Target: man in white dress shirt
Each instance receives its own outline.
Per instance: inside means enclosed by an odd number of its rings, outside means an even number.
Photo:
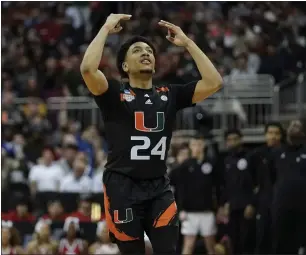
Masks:
[[[91,193],[93,190],[93,182],[91,178],[84,174],[84,173],[86,169],[86,163],[85,161],[78,158],[74,160],[73,168],[73,172],[69,174],[63,179],[61,183],[60,190],[61,192],[80,193]]]
[[[31,169],[29,175],[29,179],[31,186],[31,192],[33,196],[38,192],[42,192],[46,191],[55,192],[59,191],[60,182],[64,177],[65,174],[63,169],[54,161],[55,157],[53,149],[48,147],[43,150],[42,156],[40,164],[34,165]]]

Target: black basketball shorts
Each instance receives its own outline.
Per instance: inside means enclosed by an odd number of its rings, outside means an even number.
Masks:
[[[149,180],[135,180],[125,175],[108,170],[103,175],[104,193],[104,200],[106,221],[110,234],[111,239],[114,243],[117,240],[121,242],[139,240],[144,240],[144,230],[149,237],[158,232],[153,230],[164,229],[168,226],[178,228],[178,223],[177,208],[173,194],[171,190],[168,177],[164,176],[157,179]]]

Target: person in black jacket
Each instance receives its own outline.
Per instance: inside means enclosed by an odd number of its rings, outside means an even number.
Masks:
[[[199,234],[203,237],[208,254],[214,254],[216,227],[214,211],[219,189],[218,175],[215,171],[214,164],[207,156],[205,152],[205,144],[204,140],[200,135],[190,140],[191,158],[172,171],[170,176],[172,185],[174,185],[177,191],[178,197],[177,205],[180,212],[180,219],[182,222],[181,232],[184,237],[182,254],[190,254],[193,252],[197,235]]]
[[[271,122],[266,125],[265,134],[266,144],[252,151],[250,157],[251,162],[250,165],[253,170],[252,170],[255,177],[256,189],[256,207],[257,211],[256,218],[256,245],[255,250],[256,254],[270,254],[272,246],[271,234],[271,213],[270,213],[273,194],[273,186],[275,182],[275,171],[273,165],[273,150],[280,147],[282,142],[284,131],[280,123],[278,122]]]
[[[292,121],[287,130],[287,140],[288,144],[284,146],[275,152],[274,163],[277,178],[275,188],[275,192],[272,205],[273,239],[273,248],[272,253],[277,254],[296,254],[300,248],[306,245],[306,133],[301,122],[299,121]]]
[[[224,214],[229,216],[228,230],[231,241],[234,254],[249,253],[253,252],[254,240],[253,234],[254,216],[255,211],[254,206],[254,195],[253,190],[254,186],[252,173],[250,169],[250,162],[247,151],[243,148],[242,135],[239,130],[228,130],[225,134],[226,145],[228,149],[228,152],[223,160],[223,167],[219,170],[223,172],[223,188],[222,202],[223,206],[218,210],[222,209]]]

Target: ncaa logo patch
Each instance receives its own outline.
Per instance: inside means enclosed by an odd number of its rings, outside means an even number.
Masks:
[[[131,94],[125,93],[123,94],[121,94],[121,101],[125,101],[130,102],[134,100],[135,98],[135,96]]]
[[[247,161],[245,161],[247,160],[243,158],[241,159],[237,162],[237,168],[242,171],[246,169],[248,165]]]
[[[167,96],[163,95],[161,96],[161,100],[166,101],[168,100]]]
[[[210,174],[212,171],[212,165],[209,163],[204,163],[201,167],[202,173],[205,174]]]

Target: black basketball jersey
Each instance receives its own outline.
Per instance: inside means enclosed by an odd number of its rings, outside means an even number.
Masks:
[[[109,84],[108,90],[103,94],[94,98],[101,111],[104,122],[106,139],[109,150],[106,171],[116,171],[134,178],[141,179],[148,179],[157,178],[164,175],[166,171],[166,160],[172,134],[173,124],[178,110],[192,106],[192,99],[197,81],[184,85],[171,85],[155,87],[148,89],[133,88],[128,84],[121,84],[113,82]]]

